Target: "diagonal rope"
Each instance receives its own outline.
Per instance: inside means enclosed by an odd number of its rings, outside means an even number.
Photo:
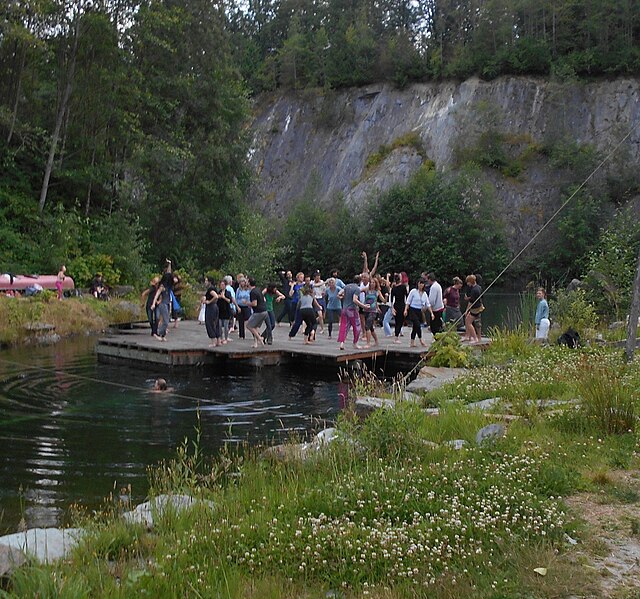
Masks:
[[[476,301],[481,299],[511,267],[536,240],[595,175],[612,157],[640,125],[639,120],[601,161],[574,191],[561,205],[535,234],[531,238],[482,292]],[[415,367],[408,372],[405,376],[405,381],[418,369],[424,364],[426,358],[422,358]],[[436,347],[439,342],[436,338],[428,350],[430,351]],[[464,318],[460,317],[452,323],[456,327]]]

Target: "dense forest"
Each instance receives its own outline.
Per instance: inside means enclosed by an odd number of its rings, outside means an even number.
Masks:
[[[400,87],[411,82],[477,76],[489,79],[505,74],[537,74],[565,81],[586,77],[640,74],[640,6],[637,0],[323,0],[8,0],[0,9],[0,271],[53,271],[63,262],[81,285],[100,270],[111,283],[138,283],[168,256],[189,273],[200,273],[210,269],[240,269],[252,263],[256,274],[268,276],[275,266],[329,267],[340,261],[346,269],[357,267],[344,256],[355,255],[375,237],[391,256],[399,238],[412,233],[389,230],[384,204],[419,195],[426,201],[420,214],[406,213],[407,222],[435,218],[425,207],[430,197],[440,197],[452,216],[471,208],[455,204],[471,174],[439,175],[425,171],[409,187],[379,201],[360,222],[339,204],[327,213],[304,201],[285,223],[270,223],[248,208],[251,175],[247,166],[248,124],[252,96],[265,91],[309,88],[333,89],[383,80]],[[462,231],[473,250],[463,259],[486,262],[485,273],[497,272],[506,259],[504,241],[498,228],[490,239],[477,239],[474,231]],[[427,262],[446,259],[446,247],[439,253],[425,250],[420,259]],[[491,210],[491,190],[482,191],[477,210]],[[593,242],[580,257],[584,267],[594,249]],[[439,231],[448,230],[439,215]]]

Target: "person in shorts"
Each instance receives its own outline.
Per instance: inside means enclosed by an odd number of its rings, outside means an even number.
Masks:
[[[250,291],[249,304],[254,311],[246,323],[246,327],[252,335],[254,339],[253,347],[256,348],[260,346],[264,346],[265,342],[260,333],[259,329],[265,322],[267,318],[267,308],[266,301],[260,289],[256,288],[256,282],[254,278],[249,278],[248,283]]]

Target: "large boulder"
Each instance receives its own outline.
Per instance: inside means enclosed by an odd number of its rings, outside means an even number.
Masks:
[[[36,528],[0,537],[0,544],[22,552],[40,562],[49,563],[63,558],[76,546],[84,531],[77,528],[62,529],[58,528]]]
[[[213,509],[213,504],[211,501],[199,500],[187,495],[171,495],[163,494],[139,505],[131,511],[127,512],[123,515],[126,522],[133,524],[142,524],[149,528],[153,528],[155,518],[162,518],[166,513],[176,514],[180,514],[193,508],[197,505],[205,505],[209,508]]]

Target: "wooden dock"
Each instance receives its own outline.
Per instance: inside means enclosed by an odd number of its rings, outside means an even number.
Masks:
[[[401,344],[393,343],[394,338],[385,338],[382,329],[378,329],[379,345],[364,349],[354,349],[350,332],[345,345],[345,350],[340,350],[336,340],[337,332],[334,328],[334,338],[329,339],[325,328],[325,334],[318,333],[316,343],[305,345],[302,329],[293,340],[288,337],[289,327],[285,323],[275,327],[273,344],[253,349],[253,338],[238,339],[237,331],[231,335],[232,342],[218,347],[210,347],[205,327],[194,321],[183,321],[177,328],[169,327],[166,342],[158,341],[151,336],[147,325],[135,325],[131,330],[120,330],[99,339],[96,349],[99,359],[106,361],[121,361],[173,367],[233,363],[244,363],[255,366],[266,366],[287,363],[298,364],[302,367],[321,366],[339,368],[358,360],[392,363],[401,368],[414,365],[428,353],[433,337],[427,329],[423,329],[423,338],[427,346],[410,347],[410,328],[405,328]]]

